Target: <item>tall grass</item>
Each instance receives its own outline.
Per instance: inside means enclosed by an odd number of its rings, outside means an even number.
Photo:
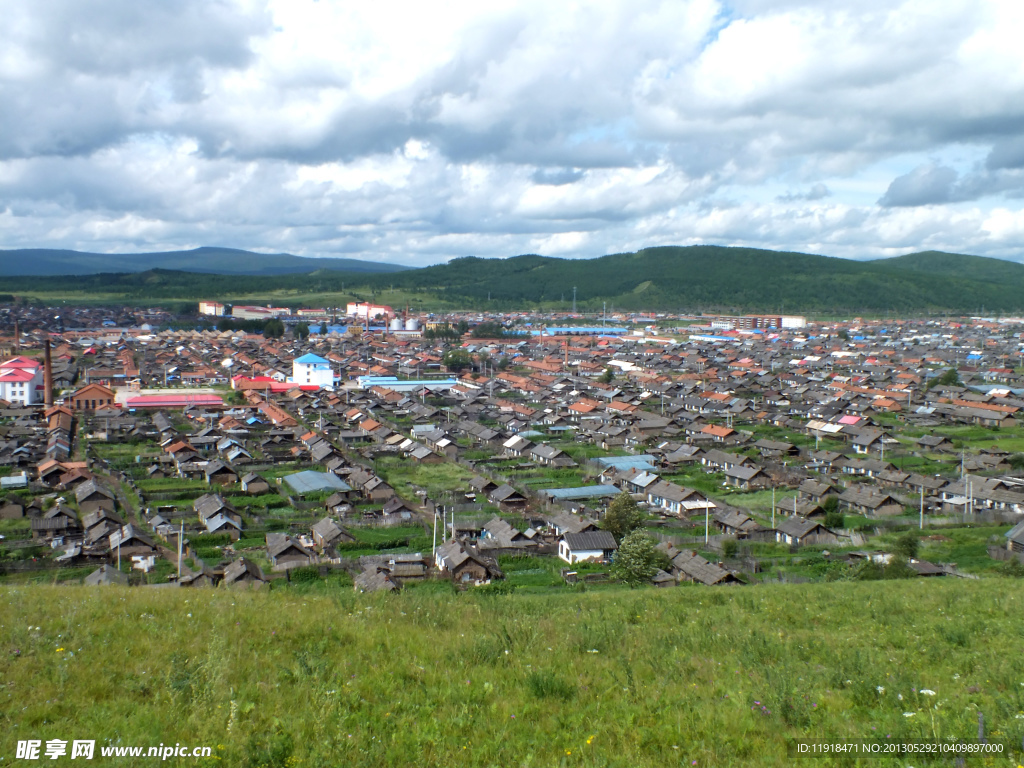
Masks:
[[[977,736],[977,712],[983,711],[990,739],[1019,750],[1024,730],[1024,676],[1018,655],[1024,628],[1017,582],[992,579],[677,589],[487,596],[418,587],[392,596],[357,595],[349,588],[312,585],[260,592],[24,586],[0,589],[0,732],[0,753],[12,762],[17,739],[89,738],[129,745],[172,743],[210,745],[226,766],[545,766],[790,765],[786,741],[797,737],[922,739]],[[905,765],[905,761],[876,760],[871,765]],[[1017,765],[1007,758],[991,765]]]

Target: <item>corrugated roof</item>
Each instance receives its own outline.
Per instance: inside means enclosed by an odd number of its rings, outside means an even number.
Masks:
[[[638,455],[634,456],[621,456],[601,457],[594,459],[597,464],[604,467],[611,467],[617,469],[654,469],[656,466],[656,457],[649,455]]]
[[[553,498],[563,500],[570,500],[592,498],[614,498],[620,494],[620,490],[612,485],[597,485],[574,488],[562,488],[544,489],[541,492],[550,496]]]
[[[348,491],[353,490],[349,485],[334,474],[318,472],[308,470],[288,475],[283,478],[286,483],[298,493],[302,494],[325,490]]]

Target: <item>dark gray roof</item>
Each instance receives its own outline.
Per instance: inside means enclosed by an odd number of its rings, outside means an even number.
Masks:
[[[580,533],[567,533],[563,538],[572,551],[601,551],[616,550],[618,546],[613,535],[607,531],[599,530]]]

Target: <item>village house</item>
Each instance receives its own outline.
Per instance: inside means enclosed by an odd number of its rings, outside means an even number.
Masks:
[[[577,533],[565,533],[559,541],[558,552],[558,557],[571,565],[580,562],[607,562],[618,548],[614,536],[607,531],[596,530]]]

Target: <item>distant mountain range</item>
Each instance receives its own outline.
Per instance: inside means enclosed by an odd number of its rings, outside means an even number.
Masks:
[[[213,247],[202,247],[191,250],[164,252],[109,254],[82,252],[71,250],[35,249],[0,250],[0,277],[84,275],[107,273],[134,273],[157,269],[163,269],[209,274],[260,275],[277,275],[306,273],[323,269],[338,271],[369,273],[373,272],[390,273],[410,269],[401,265],[344,258],[311,258],[285,254],[262,254],[236,249]]]
[[[308,301],[335,305],[356,298],[413,303],[415,309],[454,308],[501,311],[534,308],[569,310],[575,288],[579,310],[653,310],[837,314],[950,312],[960,314],[991,313],[1024,313],[1024,264],[996,259],[931,251],[882,260],[860,261],[808,254],[712,246],[652,248],[589,259],[563,259],[526,255],[502,259],[462,257],[443,265],[417,269],[343,259],[306,259],[288,255],[269,256],[225,249],[202,249],[175,254],[142,254],[121,274],[81,274],[88,269],[98,269],[100,262],[78,263],[79,276],[6,277],[0,285],[4,294],[31,297],[38,294],[78,301],[164,302],[174,299],[272,300],[296,304]],[[96,255],[55,252],[0,252],[6,270],[10,254],[57,253],[70,260]],[[164,258],[174,269],[155,268],[154,257]],[[116,270],[117,262],[106,261],[101,268]],[[132,256],[101,257],[131,261]]]

